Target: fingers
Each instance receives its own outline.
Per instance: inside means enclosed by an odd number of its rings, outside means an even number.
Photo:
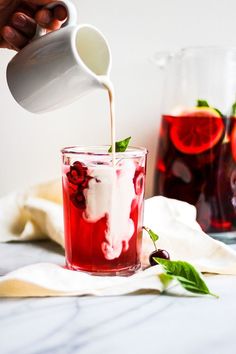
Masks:
[[[36,21],[30,17],[25,14],[21,12],[17,12],[12,16],[11,21],[11,25],[17,30],[21,32],[27,37],[31,38],[35,35],[36,29]]]
[[[48,9],[42,9],[38,11],[37,12],[35,15],[35,19],[38,24],[43,27],[48,28],[48,27],[52,21],[53,20],[53,16],[52,12]]]
[[[59,20],[60,21],[65,21],[67,17],[67,10],[61,5],[56,6],[53,10],[53,14],[54,18]]]
[[[14,13],[10,21],[8,26],[4,26],[1,32],[4,41],[3,44],[8,43],[7,47],[13,48],[16,50],[18,50],[22,48],[28,43],[29,39],[33,37],[36,31],[36,21],[24,13],[22,12],[17,12],[15,13]]]
[[[39,9],[39,5],[38,7],[37,5],[30,2],[26,0],[24,1],[22,1],[19,6],[16,10],[17,11],[22,12],[26,14],[31,17],[34,17],[35,12]]]
[[[49,31],[53,31],[58,30],[61,26],[62,23],[60,23],[62,22],[56,19],[53,19],[49,25],[48,24],[47,28]]]
[[[41,10],[40,10],[36,13],[35,18],[36,21],[40,26],[49,30],[56,30],[60,28],[61,24],[61,22],[57,19],[53,18],[53,12],[48,9],[43,9]]]
[[[36,30],[37,24],[44,28],[48,29],[50,31],[59,29],[67,17],[67,10],[61,5],[56,5],[53,9],[49,9],[41,7],[51,2],[51,0],[34,1],[30,0],[31,1],[22,1],[20,7],[18,7],[6,25],[2,29],[0,34],[2,39],[0,37],[0,47],[10,48],[12,49],[19,50],[25,46],[34,37]]]
[[[61,26],[61,22],[65,20],[67,17],[67,13],[66,9],[63,6],[59,5],[52,9],[52,10],[45,8],[39,10],[35,15],[35,19],[36,21],[41,27],[53,30],[59,29]]]
[[[28,38],[14,28],[10,26],[4,26],[1,32],[2,37],[8,44],[8,45],[16,50],[18,50],[24,47],[28,42]]]

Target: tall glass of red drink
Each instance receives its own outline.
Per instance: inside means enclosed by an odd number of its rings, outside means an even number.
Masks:
[[[140,266],[144,189],[145,182],[146,148],[129,148],[124,152],[115,153],[115,162],[112,158],[112,154],[108,152],[109,146],[103,147],[70,147],[62,149],[63,173],[63,189],[64,211],[65,239],[66,264],[69,269],[80,270],[99,275],[127,275],[136,271]]]

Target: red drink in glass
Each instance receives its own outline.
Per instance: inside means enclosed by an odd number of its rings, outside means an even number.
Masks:
[[[199,108],[192,112],[177,116],[163,115],[162,120],[159,138],[159,143],[156,169],[155,194],[185,201],[196,206],[197,210],[197,219],[203,230],[210,234],[230,232],[236,230],[236,117],[223,117],[216,111],[210,108]]]
[[[62,149],[63,161],[63,187],[64,209],[65,240],[66,262],[68,268],[75,270],[81,270],[97,274],[119,274],[124,275],[132,273],[140,267],[140,259],[142,228],[143,206],[145,174],[146,149],[127,148],[126,152],[116,153],[115,165],[113,166],[111,154],[107,153],[109,147],[87,148],[74,147]]]

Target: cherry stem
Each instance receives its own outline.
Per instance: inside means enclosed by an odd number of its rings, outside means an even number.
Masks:
[[[144,229],[150,236],[150,231],[149,233],[150,229],[144,226],[141,228]],[[155,250],[158,251],[155,241],[152,239],[152,237],[149,238],[151,238],[153,243],[154,245]]]
[[[155,241],[153,241],[154,247],[156,251],[158,251]]]

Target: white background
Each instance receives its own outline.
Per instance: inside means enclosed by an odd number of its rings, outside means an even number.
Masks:
[[[154,170],[161,97],[162,75],[161,71],[149,60],[155,52],[195,45],[236,45],[236,24],[235,20],[236,0],[148,0],[144,1],[138,0],[74,0],[78,9],[80,23],[90,23],[96,26],[104,33],[108,40],[112,51],[113,61],[111,76],[116,89],[117,127],[117,139],[123,139],[131,134],[133,145],[144,145],[149,149],[147,188],[147,197],[152,194]],[[110,142],[109,129],[108,103],[105,91],[96,91],[62,110],[39,116],[27,113],[15,103],[8,90],[5,77],[5,71],[8,62],[14,53],[6,50],[0,50],[0,80],[1,84],[0,111],[0,196],[17,189],[23,189],[30,185],[60,176],[60,148],[67,145],[80,144],[106,144]]]

